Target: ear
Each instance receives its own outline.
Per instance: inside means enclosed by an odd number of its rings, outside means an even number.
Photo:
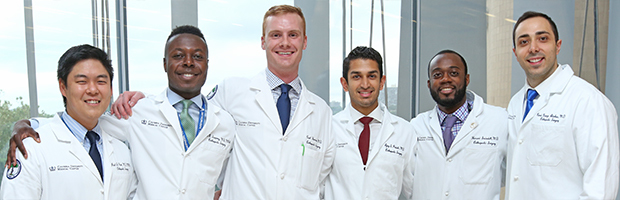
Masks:
[[[431,85],[430,80],[427,80],[427,86],[430,90],[431,89]]]
[[[517,56],[514,46],[512,49],[513,53],[515,56],[516,57]]]
[[[167,72],[167,68],[166,65],[167,65],[166,62],[167,64],[166,59],[164,56],[163,61],[163,63],[164,71]]]
[[[556,54],[557,56],[559,54],[561,47],[562,41],[560,38],[556,44],[557,49]]]
[[[386,76],[384,74],[381,78],[379,90],[383,90],[386,80]]]
[[[265,43],[265,38],[264,37],[266,36],[261,36],[261,48],[264,50],[266,50]]]
[[[307,46],[307,37],[308,36],[304,35],[304,40],[303,44],[304,42],[303,46],[303,50],[305,50]]]
[[[466,83],[465,81],[466,85],[467,87],[470,81],[470,75],[468,74],[466,74],[465,79]]]
[[[343,77],[341,77],[340,80],[342,86],[344,91],[347,92],[348,92],[348,84],[345,78]]]
[[[61,79],[58,79],[59,84],[59,88],[62,95],[65,97],[67,96],[66,93],[66,88],[67,90],[66,86]]]

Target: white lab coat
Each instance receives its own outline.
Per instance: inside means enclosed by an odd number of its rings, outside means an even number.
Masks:
[[[326,177],[333,162],[335,150],[334,138],[331,133],[331,109],[322,99],[309,91],[302,82],[302,89],[298,103],[284,136],[274,98],[266,80],[265,71],[250,79],[244,78],[229,78],[220,83],[212,94],[211,102],[218,104],[232,115],[237,125],[237,134],[231,156],[227,166],[222,189],[221,200],[253,199],[282,200],[319,199],[319,183]]]
[[[415,134],[410,124],[405,120],[390,113],[384,105],[380,104],[384,114],[380,132],[368,157],[366,167],[362,162],[358,146],[358,138],[354,126],[356,119],[351,119],[351,106],[347,106],[344,110],[333,116],[333,133],[336,139],[336,156],[332,169],[325,183],[325,200],[353,199],[374,199],[381,200],[398,199],[401,194],[407,199],[411,198],[411,193],[413,178],[410,167],[413,154]]]
[[[550,83],[549,91],[538,91],[540,95],[523,122],[524,104],[524,98],[528,87],[527,83],[522,89],[513,96],[508,107],[510,137],[509,141],[508,170],[506,194],[507,199],[615,199],[618,189],[620,164],[619,156],[617,117],[614,106],[601,92],[579,77],[573,75],[571,67],[567,65],[561,65],[556,70]]]
[[[158,95],[142,99],[133,107],[133,115],[127,120],[119,120],[112,116],[106,116],[102,122],[103,127],[110,130],[111,134],[129,142],[138,178],[140,183],[136,192],[135,199],[212,199],[214,195],[215,185],[232,146],[235,130],[233,119],[228,113],[211,104],[207,104],[206,121],[204,127],[186,151],[183,145],[183,134],[177,113],[174,107],[170,104],[165,91]]]
[[[66,126],[58,114],[49,123],[36,130],[40,135],[41,143],[37,143],[31,138],[24,139],[24,144],[28,152],[29,158],[25,160],[18,149],[16,155],[21,165],[21,172],[12,180],[7,179],[7,170],[4,174],[0,191],[1,199],[127,199],[135,190],[137,181],[128,147],[122,142],[107,134],[107,130],[102,126],[101,141],[103,146],[102,159],[102,165],[104,173],[102,182],[99,172],[88,152]]]
[[[468,100],[473,100],[473,107],[460,130],[456,136],[447,155],[443,140],[442,131],[436,107],[429,111],[420,114],[411,121],[417,135],[417,145],[415,151],[415,159],[413,199],[455,199],[498,200],[505,175],[506,150],[508,131],[506,126],[507,116],[505,109],[485,104],[482,98],[469,90],[466,95]]]

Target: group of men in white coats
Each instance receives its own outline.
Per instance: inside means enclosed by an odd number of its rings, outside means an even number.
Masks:
[[[110,136],[108,127],[100,124],[102,115],[111,101],[112,93],[113,68],[107,54],[100,49],[89,45],[78,45],[70,48],[59,58],[57,74],[59,86],[65,105],[65,111],[59,113],[45,125],[38,129],[41,134],[41,144],[28,137],[23,143],[30,152],[30,157],[26,160],[23,155],[18,153],[14,164],[5,171],[0,189],[0,199],[81,199],[86,197],[98,199],[127,199],[133,197],[136,190],[137,180],[131,155],[128,146],[121,141]]]
[[[131,147],[135,169],[139,180],[136,197],[182,199],[202,198],[245,199],[499,199],[501,188],[506,181],[507,199],[569,198],[614,199],[618,188],[618,150],[617,117],[609,100],[597,90],[574,75],[569,66],[557,64],[556,57],[561,45],[555,25],[549,17],[541,13],[527,12],[517,22],[514,29],[515,55],[527,75],[527,84],[512,99],[507,110],[485,104],[481,97],[468,90],[469,76],[465,59],[455,51],[447,50],[437,53],[429,63],[428,89],[438,106],[407,122],[389,112],[377,99],[386,79],[383,73],[381,56],[372,48],[359,47],[351,51],[343,63],[343,76],[340,81],[351,101],[344,110],[331,117],[331,111],[325,102],[306,89],[298,75],[299,63],[307,43],[303,13],[298,7],[283,5],[271,7],[264,17],[261,44],[266,53],[268,67],[253,78],[230,78],[217,85],[206,98],[199,94],[206,77],[207,49],[205,39],[192,33],[172,34],[167,42],[164,67],[169,79],[169,88],[161,94],[137,101],[133,116],[126,120],[100,120],[119,138],[126,141]],[[129,111],[141,94],[125,93],[115,109],[116,113]],[[150,186],[142,181],[163,183],[161,187]],[[556,185],[568,185],[563,189],[550,189]],[[214,194],[216,181],[222,189]],[[187,135],[187,129],[197,134]]]

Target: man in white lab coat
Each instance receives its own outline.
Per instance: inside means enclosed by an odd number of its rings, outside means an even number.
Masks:
[[[62,55],[59,61],[57,73],[59,85],[65,104],[65,111],[58,114],[46,125],[38,129],[41,134],[42,143],[38,143],[30,138],[23,142],[30,151],[30,158],[25,160],[21,153],[17,153],[16,165],[13,165],[5,171],[0,191],[0,199],[127,199],[133,196],[137,182],[129,149],[123,142],[108,135],[106,127],[100,125],[99,119],[108,106],[111,99],[112,89],[113,69],[106,53],[98,48],[88,45],[81,45],[70,48]]]
[[[134,108],[132,117],[126,119],[119,120],[109,115],[102,117],[102,124],[112,135],[129,143],[139,182],[135,197],[139,199],[210,199],[214,197],[216,183],[230,152],[235,133],[234,119],[225,111],[207,102],[206,98],[200,94],[201,88],[205,82],[208,68],[208,49],[202,33],[198,28],[191,26],[180,26],[173,30],[167,40],[163,62],[163,68],[168,77],[168,88],[158,95],[149,97],[138,101]],[[128,108],[127,102],[128,98],[119,97],[113,108],[118,114],[119,105],[123,104]],[[132,91],[122,95],[133,96]]]
[[[303,14],[297,6],[281,5],[269,8],[264,17],[261,44],[266,53],[268,68],[251,78],[228,78],[213,89],[210,95],[211,101],[230,113],[236,121],[237,133],[223,182],[221,199],[260,199],[277,200],[300,199],[319,199],[319,184],[327,175],[334,159],[335,145],[331,130],[331,109],[321,98],[309,91],[298,76],[299,64],[307,44]]]
[[[615,199],[617,195],[620,169],[617,118],[614,106],[600,91],[582,79],[576,76],[569,65],[558,65],[557,58],[562,42],[558,36],[557,27],[550,17],[542,13],[528,11],[523,14],[516,23],[513,30],[513,51],[526,75],[526,83],[521,90],[513,96],[508,106],[510,136],[508,150],[507,199]]]
[[[420,114],[410,121],[417,135],[417,145],[415,149],[413,199],[479,199],[498,200],[505,172],[506,150],[508,131],[506,126],[507,120],[506,111],[502,108],[485,104],[482,98],[466,88],[469,82],[469,76],[465,59],[455,51],[449,50],[443,50],[436,54],[429,63],[429,74],[428,87],[433,98],[437,104],[434,109]]]
[[[351,103],[346,106],[344,110],[334,115],[332,120],[333,126],[333,133],[336,139],[337,149],[332,171],[326,181],[324,199],[328,200],[347,199],[380,199],[384,200],[397,199],[402,195],[404,199],[410,199],[413,179],[410,167],[413,154],[415,136],[411,125],[403,119],[390,113],[385,105],[378,102],[379,93],[383,88],[386,80],[383,74],[381,55],[374,49],[367,47],[355,47],[343,61],[343,75],[340,79],[343,89],[349,93]]]

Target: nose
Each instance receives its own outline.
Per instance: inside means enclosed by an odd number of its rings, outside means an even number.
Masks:
[[[370,82],[368,78],[367,77],[363,77],[365,78],[362,78],[361,82],[360,87],[364,89],[368,89],[370,86]]]
[[[87,94],[92,95],[96,95],[100,92],[99,91],[97,87],[97,82],[95,81],[91,81],[87,86],[86,90]]]
[[[450,77],[449,72],[445,72],[441,78],[440,81],[441,83],[445,83],[445,82],[449,83],[453,81],[451,75]]]
[[[540,48],[539,49],[539,45],[536,41],[532,41],[530,44],[530,46],[529,51],[534,53],[539,52]]]
[[[186,55],[184,58],[183,62],[183,66],[188,67],[193,67],[194,65],[194,57],[191,55]]]
[[[290,46],[290,40],[289,42],[290,38],[288,36],[284,35],[283,37],[282,35],[282,40],[280,44],[280,47],[287,48]]]

